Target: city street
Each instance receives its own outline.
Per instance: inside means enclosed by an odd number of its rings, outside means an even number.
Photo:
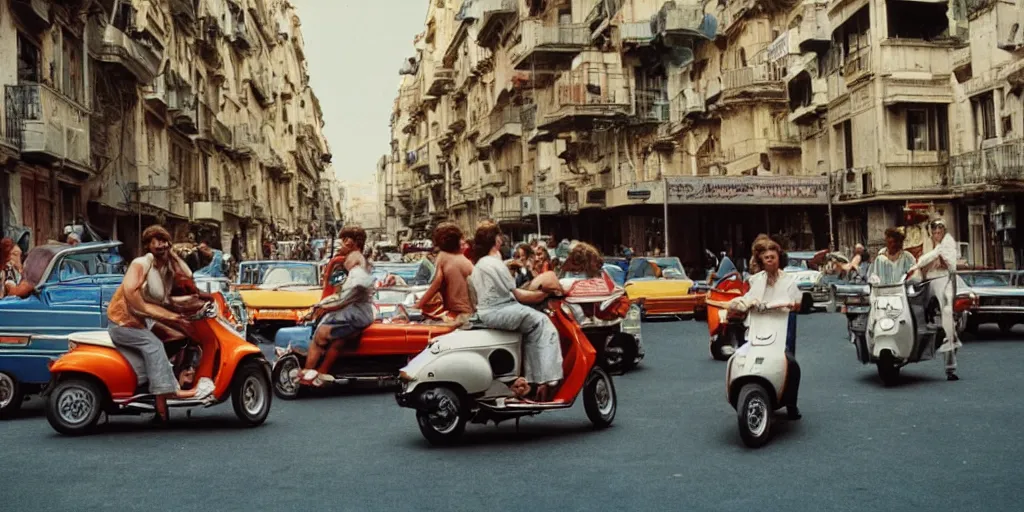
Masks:
[[[581,407],[524,419],[517,434],[514,423],[468,427],[464,446],[447,449],[431,448],[419,433],[412,411],[397,407],[390,391],[351,392],[290,402],[275,399],[268,423],[256,429],[236,429],[230,406],[222,405],[186,421],[183,412],[168,430],[152,429],[142,418],[116,418],[96,436],[69,439],[55,434],[43,417],[38,400],[29,403],[20,418],[0,423],[0,456],[7,473],[0,495],[0,509],[23,512],[50,510],[617,510],[958,510],[1017,510],[1021,457],[1020,420],[1024,415],[1018,378],[1024,363],[1024,343],[1020,331],[1010,338],[983,330],[982,341],[968,340],[960,354],[961,382],[946,382],[940,360],[905,367],[903,385],[883,389],[874,368],[857,363],[842,315],[819,313],[800,317],[798,355],[804,373],[799,400],[804,417],[799,423],[780,420],[777,436],[761,451],[744,448],[737,433],[735,413],[725,400],[725,364],[708,358],[706,324],[692,321],[646,323],[644,329],[647,358],[637,371],[615,379],[620,406],[612,428],[594,432]]]

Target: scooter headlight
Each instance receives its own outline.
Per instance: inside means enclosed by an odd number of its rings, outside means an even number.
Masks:
[[[879,326],[882,330],[887,331],[894,329],[896,325],[896,321],[891,318],[886,317],[879,320]]]

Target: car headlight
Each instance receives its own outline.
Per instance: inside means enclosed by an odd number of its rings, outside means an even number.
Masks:
[[[640,308],[634,305],[629,308],[627,315],[627,319],[635,321],[641,319],[641,315]]]

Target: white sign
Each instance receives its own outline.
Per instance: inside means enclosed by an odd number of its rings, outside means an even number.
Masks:
[[[786,57],[789,53],[789,29],[781,34],[778,38],[771,43],[767,49],[768,61],[774,63]]]

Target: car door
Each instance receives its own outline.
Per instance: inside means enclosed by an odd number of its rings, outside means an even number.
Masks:
[[[90,274],[96,271],[90,260],[95,255],[83,254],[74,254],[60,257],[46,283],[37,288],[43,301],[51,313],[45,325],[52,333],[66,334],[77,331],[101,329],[105,327],[102,303],[102,287],[98,276]],[[62,272],[62,269],[75,267],[80,272],[73,274]]]

